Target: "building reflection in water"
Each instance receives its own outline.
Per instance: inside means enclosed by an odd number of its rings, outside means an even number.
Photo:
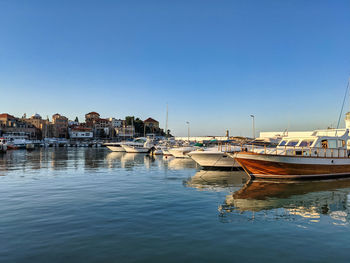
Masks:
[[[104,149],[88,148],[83,151],[84,153],[84,168],[90,170],[95,170],[104,166],[104,161],[106,153]]]
[[[306,219],[310,222],[319,222],[323,214],[327,216],[336,224],[343,224],[349,222],[349,209],[348,196],[350,192],[350,178],[345,179],[330,180],[314,181],[287,181],[253,180],[249,181],[239,190],[227,196],[225,202],[219,209],[223,216],[232,213],[250,213],[253,219],[257,219],[260,216],[265,218],[280,219],[288,219],[295,217]]]
[[[63,170],[67,169],[68,159],[68,150],[69,149],[61,147],[63,148],[59,148],[49,151],[51,154],[50,158],[51,162],[51,167],[55,170]]]
[[[149,169],[151,165],[151,163],[155,161],[154,160],[153,158],[146,154],[124,153],[126,152],[109,152],[106,157],[106,160],[109,168],[115,168],[119,167],[127,169],[130,169],[134,167],[143,167]]]

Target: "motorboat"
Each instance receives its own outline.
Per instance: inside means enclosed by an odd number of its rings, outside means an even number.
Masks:
[[[228,153],[232,153],[240,151],[242,147],[236,146],[232,146],[232,148],[230,144],[230,147],[223,148],[217,147],[212,147],[205,149],[201,148],[191,152],[186,155],[190,156],[198,164],[205,169],[236,170],[242,169],[238,163],[233,157],[228,155]]]
[[[7,145],[6,140],[5,138],[0,138],[0,153],[6,153],[7,149]]]
[[[168,149],[168,152],[176,158],[189,158],[191,157],[187,154],[198,149],[198,147],[194,146],[183,146],[181,147],[176,147]]]
[[[135,143],[133,144],[122,144],[122,146],[127,153],[149,153],[154,146],[153,142],[151,139],[147,138],[146,142],[144,142],[144,144]]]
[[[147,138],[143,137],[138,137],[131,141],[115,142],[104,143],[103,145],[107,147],[109,149],[114,152],[123,152],[127,151],[121,146],[123,145],[134,146],[138,146],[142,147],[147,140]]]
[[[166,151],[167,151],[167,147],[165,146],[160,145],[156,145],[152,151],[151,150],[152,155],[163,155],[165,150]]]
[[[110,150],[114,152],[125,152],[125,150],[122,146],[122,144],[121,146],[122,142],[116,142],[112,143],[105,143],[104,146],[105,146]]]
[[[260,178],[293,179],[324,177],[330,178],[350,175],[350,163],[349,152],[347,149],[347,142],[349,139],[349,129],[329,129],[327,130],[317,130],[307,136],[301,137],[285,137],[278,145],[275,149],[270,149],[264,148],[254,149],[254,147],[232,155],[243,168],[249,176]]]

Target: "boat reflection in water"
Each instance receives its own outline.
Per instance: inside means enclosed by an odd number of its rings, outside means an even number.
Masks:
[[[289,181],[253,180],[249,181],[239,190],[227,196],[225,203],[218,210],[224,214],[238,212],[239,214],[253,212],[251,215],[255,219],[261,215],[265,219],[269,217],[281,219],[295,217],[307,219],[311,222],[319,222],[324,215],[332,220],[334,224],[344,224],[349,222],[349,209],[350,204],[348,198],[350,191],[350,178],[345,179],[314,181]]]
[[[142,167],[149,169],[150,167],[150,163],[155,160],[154,159],[147,155],[143,154],[139,154],[120,152],[111,152],[107,154],[106,159],[108,163],[109,168],[114,168],[119,167],[123,168]]]
[[[177,170],[188,169],[192,169],[197,167],[197,165],[192,159],[188,158],[177,158],[171,157],[173,158],[169,158],[167,164],[167,168],[171,170]]]
[[[192,177],[184,182],[184,186],[196,188],[200,190],[212,190],[216,191],[225,190],[232,191],[240,189],[250,178],[242,171],[218,171],[204,170],[200,170]]]

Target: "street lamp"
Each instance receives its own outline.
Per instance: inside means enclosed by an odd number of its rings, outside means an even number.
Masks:
[[[190,124],[187,120],[186,124],[188,125],[188,143],[190,141],[189,137],[190,139]]]
[[[252,117],[252,121],[253,133],[253,139],[255,139],[255,116],[253,115],[249,115]]]

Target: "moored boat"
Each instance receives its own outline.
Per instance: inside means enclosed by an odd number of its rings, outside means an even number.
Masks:
[[[232,149],[230,146],[230,150],[231,151],[227,152],[226,151],[221,149],[221,151],[218,147],[214,147],[206,149],[199,149],[195,151],[193,151],[187,154],[192,158],[192,159],[202,167],[205,169],[209,169],[232,170],[237,170],[241,169],[241,166],[236,162],[234,158],[228,155],[229,152],[234,153],[232,152],[239,151],[241,147],[234,147],[233,145]]]
[[[199,148],[195,146],[184,146],[182,147],[177,147],[168,149],[168,152],[172,155],[177,158],[189,158],[191,157],[187,154],[197,149]]]
[[[121,144],[122,144],[121,142],[118,142],[114,143],[105,143],[104,146],[105,146],[110,150],[114,152],[125,152],[125,150],[122,146]]]
[[[312,135],[305,137],[288,137],[283,139],[275,149],[271,150],[261,149],[257,150],[251,149],[249,151],[236,153],[233,156],[236,160],[251,177],[264,178],[287,179],[298,179],[309,178],[326,177],[330,178],[335,177],[350,176],[350,158],[346,147],[349,136],[349,130],[341,130],[331,129],[329,130],[321,130],[315,131]],[[337,135],[343,133],[340,137]]]
[[[154,146],[154,145],[150,139],[147,139],[145,143],[144,141],[144,144],[122,144],[122,146],[127,153],[149,153]]]

